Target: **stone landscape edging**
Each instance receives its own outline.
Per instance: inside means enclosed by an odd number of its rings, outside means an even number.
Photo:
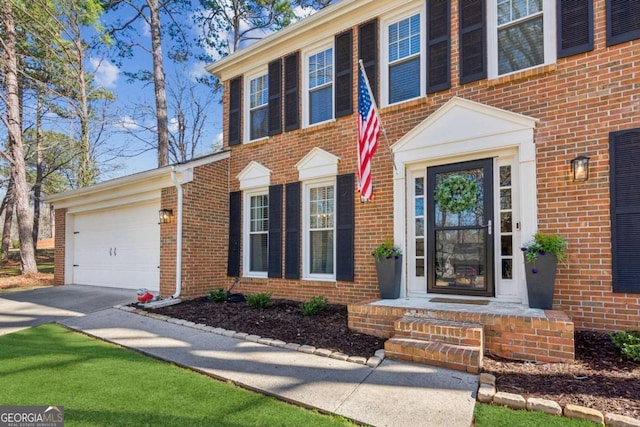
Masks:
[[[551,415],[564,416],[570,418],[588,420],[609,427],[640,427],[640,420],[631,417],[610,413],[604,414],[600,411],[590,408],[571,404],[567,404],[564,408],[556,401],[532,397],[527,399],[523,396],[518,394],[502,392],[498,391],[496,385],[496,376],[486,373],[481,373],[479,377],[479,386],[477,394],[477,400],[482,403],[493,404],[502,406],[506,406],[512,409],[544,412]]]
[[[526,399],[522,395],[497,391],[496,376],[483,372],[479,376],[479,385],[477,395],[477,401],[489,404],[494,404],[520,410],[538,411],[553,415],[577,419],[583,419],[609,427],[640,427],[640,420],[631,417],[610,413],[604,414],[600,411],[591,408],[569,404],[563,407],[556,401],[532,397]],[[350,356],[346,354],[312,346],[293,343],[285,343],[284,341],[261,337],[256,335],[219,328],[149,312],[128,305],[116,305],[114,308],[163,321],[229,337],[272,346],[364,365],[375,369],[384,359],[384,349],[376,351],[374,356],[367,358],[360,356]]]

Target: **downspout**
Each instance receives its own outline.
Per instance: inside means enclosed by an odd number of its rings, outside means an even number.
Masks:
[[[177,216],[176,243],[176,291],[171,297],[175,299],[179,297],[181,292],[181,278],[182,256],[182,233],[183,211],[183,189],[177,178],[175,167],[172,167],[171,172],[171,178],[177,190]]]

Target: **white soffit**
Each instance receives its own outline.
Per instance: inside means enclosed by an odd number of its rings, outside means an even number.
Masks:
[[[317,147],[315,147],[300,160],[295,166],[299,172],[299,180],[305,180],[333,176],[337,175],[338,169],[338,163],[341,158]]]

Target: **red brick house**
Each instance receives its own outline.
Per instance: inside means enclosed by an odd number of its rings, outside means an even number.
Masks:
[[[573,357],[572,328],[605,330],[640,329],[640,167],[640,3],[624,0],[526,0],[515,2],[496,0],[445,0],[389,1],[343,0],[207,67],[224,83],[224,146],[229,150],[227,199],[228,231],[224,236],[201,229],[194,233],[206,241],[195,251],[183,254],[182,272],[202,264],[201,254],[215,251],[227,268],[206,278],[183,278],[191,296],[204,294],[209,283],[228,286],[239,276],[239,292],[273,291],[274,296],[301,300],[318,295],[350,305],[351,327],[391,337],[395,319],[437,296],[490,301],[489,308],[453,316],[454,320],[485,324],[485,345],[500,354],[537,360],[565,360]],[[538,230],[567,237],[569,248],[566,261],[559,265],[552,311],[541,317],[516,312],[492,321],[491,307],[527,307],[527,295],[521,246]],[[360,203],[357,192],[356,163],[358,90],[358,59],[363,61],[385,130],[372,163],[374,202]],[[372,249],[390,237],[404,252],[401,298],[394,304],[358,304],[379,299]],[[433,200],[437,183],[459,174],[472,178],[482,193],[472,213],[446,217]],[[166,296],[174,292],[175,268],[171,264],[175,226],[162,226],[160,292]],[[588,157],[588,175],[573,179],[572,159]],[[162,205],[175,210],[176,187],[162,189]],[[444,311],[427,305],[430,316],[451,320]],[[203,185],[196,202],[207,205],[210,192]]]

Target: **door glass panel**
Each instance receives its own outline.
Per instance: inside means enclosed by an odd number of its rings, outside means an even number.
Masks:
[[[435,227],[466,226],[474,226],[483,225],[485,221],[483,187],[484,173],[482,168],[436,174],[435,183]]]
[[[485,242],[486,234],[483,229],[459,229],[457,230],[442,230],[436,232],[436,287],[472,289],[485,289]]]

